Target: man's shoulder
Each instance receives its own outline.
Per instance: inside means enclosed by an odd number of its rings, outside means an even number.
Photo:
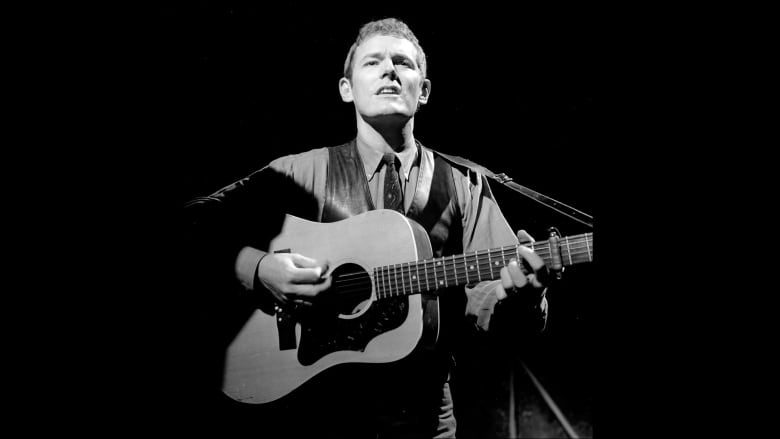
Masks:
[[[309,168],[323,162],[328,156],[328,147],[321,147],[276,158],[268,166],[272,168],[281,171],[289,172],[299,168]]]
[[[323,156],[327,156],[328,152],[328,147],[321,147],[299,152],[290,154],[276,158],[270,163],[291,162],[295,162],[308,161],[315,160]]]
[[[434,159],[438,159],[444,162],[452,168],[454,175],[465,178],[492,174],[491,172],[482,166],[468,159],[458,156],[441,152],[437,150],[421,145],[424,151],[428,150]]]

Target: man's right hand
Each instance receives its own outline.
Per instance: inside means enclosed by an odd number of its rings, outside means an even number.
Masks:
[[[311,305],[313,299],[320,293],[330,287],[332,278],[328,272],[328,262],[320,261],[295,253],[268,253],[260,262],[257,268],[257,277],[268,290],[282,303],[290,301],[305,305]]]

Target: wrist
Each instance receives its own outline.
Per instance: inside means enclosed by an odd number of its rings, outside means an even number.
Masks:
[[[260,276],[260,266],[262,262],[268,254],[269,253],[264,253],[259,259],[257,262],[256,267],[254,272],[252,288],[254,290],[256,290],[261,284],[264,285],[264,284]]]
[[[247,246],[242,248],[235,260],[235,275],[245,289],[251,290],[255,289],[259,263],[267,253],[252,247]]]

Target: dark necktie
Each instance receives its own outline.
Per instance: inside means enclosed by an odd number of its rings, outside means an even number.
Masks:
[[[396,155],[389,153],[383,156],[382,160],[384,163],[386,168],[385,172],[384,195],[384,208],[387,209],[395,210],[403,214],[403,198],[400,185],[399,176],[396,167]]]

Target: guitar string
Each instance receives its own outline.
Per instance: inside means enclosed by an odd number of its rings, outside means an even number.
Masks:
[[[406,296],[412,294],[417,294],[429,291],[435,291],[445,287],[440,284],[434,285],[433,288],[421,288],[414,284],[418,282],[401,277],[402,287],[392,286],[388,288],[382,287],[377,288],[376,294],[378,298],[395,297]],[[372,288],[372,284],[367,277],[362,283],[353,282],[343,286],[339,291],[337,297],[344,298],[350,298],[356,296],[367,296],[368,292]],[[482,280],[494,280],[500,278],[500,268],[496,266],[487,266]],[[469,278],[464,275],[456,275],[448,280],[455,283],[447,287],[452,287],[460,285],[468,284]],[[411,292],[405,292],[406,288]]]
[[[456,264],[435,265],[432,269],[438,273],[442,273],[447,280],[454,275],[455,279],[468,279],[467,272],[471,270],[471,277],[475,275],[474,270],[479,272],[503,268],[505,264],[492,264],[488,261],[480,261],[476,264],[477,268],[468,270],[464,264],[461,270],[462,274],[458,274],[458,270]],[[413,289],[413,283],[417,282],[417,279],[411,277],[412,271],[417,272],[416,267],[410,266],[387,270],[392,272],[385,273],[384,271],[377,272],[376,277],[396,279],[401,278],[404,287],[409,283]],[[365,272],[353,272],[339,275],[339,278],[334,281],[334,286],[346,287],[355,284],[371,283],[369,274]],[[572,253],[570,259],[580,261],[579,256],[587,253],[582,253],[576,254]],[[423,266],[423,271],[430,271],[430,268]],[[528,270],[522,267],[524,272],[528,273]],[[443,267],[439,271],[437,267]]]
[[[406,286],[406,281],[413,267],[417,272],[421,264],[424,271],[428,270],[427,264],[433,264],[433,270],[443,265],[443,273],[446,281],[451,271],[456,273],[456,284],[462,276],[457,276],[457,264],[469,265],[470,262],[476,262],[480,273],[483,267],[488,266],[492,269],[490,261],[494,256],[505,261],[507,251],[516,253],[517,245],[487,250],[481,256],[478,251],[473,255],[464,254],[460,258],[457,256],[397,264],[381,267],[379,273],[384,277],[387,270],[390,278],[397,279],[399,270],[402,283],[402,288]],[[592,239],[592,233],[581,235],[585,238],[574,240],[573,236],[568,238],[566,244],[567,252],[561,253],[561,258],[572,260],[584,254],[587,255],[588,260],[592,260],[590,245],[586,242],[584,246],[579,245],[583,241]],[[344,286],[355,280],[353,278],[358,276],[365,278],[369,276],[366,272],[354,272],[350,273],[343,273],[335,283]],[[535,251],[547,264],[551,258],[547,253],[551,251],[549,245],[545,247],[538,243],[534,243]],[[410,279],[410,289],[414,289],[414,279]],[[484,260],[486,255],[488,259],[487,265]],[[364,278],[359,280],[359,282],[365,282]],[[463,259],[462,263],[457,259]]]
[[[435,291],[447,286],[447,282],[454,283],[453,287],[459,285],[467,284],[474,276],[474,270],[478,272],[477,278],[500,279],[500,270],[505,266],[503,263],[496,265],[492,258],[505,262],[507,256],[516,258],[518,244],[503,247],[477,251],[472,254],[464,254],[378,267],[374,279],[365,271],[342,273],[334,282],[334,287],[338,287],[338,299],[347,299],[359,296],[365,297],[368,291],[375,288],[377,298],[401,297],[428,291]],[[592,260],[592,232],[558,239],[560,244],[565,250],[560,255],[563,263],[567,259],[572,262],[575,258],[579,261],[579,256],[586,255],[588,260]],[[420,279],[411,279],[412,268],[417,274],[420,267],[427,274],[430,270],[443,275],[444,284],[433,282],[433,289],[426,278],[426,288],[422,288]],[[552,260],[549,240],[520,245],[528,246],[548,264]],[[378,276],[396,281],[389,282],[389,286],[375,284]],[[469,277],[467,266],[476,266]],[[458,273],[457,264],[462,264],[464,269]],[[521,266],[525,274],[528,271]],[[399,278],[401,287],[397,287]]]
[[[403,291],[408,288],[414,295],[426,291],[434,291],[441,288],[442,284],[434,285],[434,288],[422,289],[414,284],[418,282],[408,276],[409,270],[407,274],[395,275],[394,277],[397,283],[399,276],[403,287],[392,286],[388,288],[380,286],[377,290],[377,294],[381,294],[381,298],[409,295]],[[338,297],[350,297],[358,295],[366,296],[367,291],[374,285],[367,273],[354,273],[364,276],[360,281],[349,281],[341,282]],[[442,270],[451,282],[455,282],[454,286],[468,284],[469,277],[464,274],[458,274],[454,270]],[[500,270],[504,265],[498,266],[486,264],[480,264],[480,268],[484,267],[484,274],[486,278],[496,279],[500,277]],[[450,277],[448,273],[455,273],[455,275]]]
[[[388,266],[376,267],[382,270],[395,273],[390,274],[390,278],[399,276],[398,272],[401,272],[403,277],[408,277],[407,273],[420,268],[424,270],[436,269],[438,267],[444,267],[443,271],[448,272],[457,270],[457,265],[466,266],[475,261],[480,268],[491,265],[489,261],[485,261],[484,258],[487,254],[476,256],[467,256],[464,261],[456,256],[454,262],[451,257],[432,259],[400,264],[394,264],[400,267]],[[560,256],[563,259],[579,259],[580,256],[587,255],[590,260],[590,251],[577,251],[581,249],[573,249]],[[367,272],[362,271],[358,272],[340,273],[339,278],[348,280],[351,278],[361,276],[368,276]],[[551,257],[547,256],[545,252],[536,252],[546,264],[551,262]],[[495,256],[504,258],[507,252],[491,252],[491,259]],[[435,265],[430,268],[425,266],[432,263]],[[513,254],[511,258],[517,259]],[[381,270],[380,275],[385,273]],[[470,258],[474,259],[471,261],[467,260]],[[436,264],[441,261],[443,264]]]
[[[426,288],[422,288],[422,283],[408,276],[396,276],[396,284],[400,277],[401,287],[395,286],[389,287],[378,285],[376,291],[383,294],[390,293],[395,295],[399,293],[403,294],[403,291],[407,289],[414,292],[426,291]],[[339,295],[343,294],[358,293],[363,294],[373,286],[369,278],[365,277],[362,281],[342,282],[339,286]],[[476,283],[476,279],[465,274],[454,274],[454,271],[446,274],[450,283],[455,283],[451,286],[473,283]],[[484,270],[480,270],[483,274],[483,280],[496,279],[500,277],[500,271],[503,266],[486,266]],[[427,290],[435,290],[441,288],[444,284],[439,283],[432,288],[428,285]]]
[[[488,255],[488,253],[480,255],[465,255],[465,261],[463,261],[463,255],[455,255],[455,259],[451,256],[440,258],[383,266],[377,268],[396,271],[405,269],[410,272],[413,267],[429,263],[436,263],[441,262],[447,267],[457,266],[457,264],[464,264],[468,265],[470,258],[479,263],[484,264],[479,259]],[[569,250],[561,254],[562,259],[570,257],[574,258],[592,253],[589,246],[575,246],[569,246]],[[508,253],[515,253],[516,245],[501,249],[494,249],[489,252],[491,258],[498,256],[503,258]],[[535,253],[541,257],[547,263],[547,259],[551,259],[548,249],[540,248],[536,249]],[[340,278],[363,275],[366,272],[352,272],[340,274]]]
[[[578,256],[578,250],[584,249],[586,253],[590,253],[590,245],[586,242],[582,245],[584,240],[592,240],[592,233],[571,237],[567,237],[566,248],[568,252],[561,253],[561,257]],[[457,260],[465,258],[467,264],[470,257],[476,260],[487,255],[490,259],[494,256],[500,256],[503,258],[507,252],[516,252],[517,245],[515,245],[505,247],[485,250],[481,255],[477,252],[470,256],[467,254],[453,257]],[[403,269],[405,264],[417,265],[432,262],[434,263],[441,262],[448,264],[448,259],[453,259],[452,255],[448,257],[383,266],[389,270]],[[550,250],[549,241],[542,241],[533,244],[534,250],[542,259],[550,258],[549,254]],[[346,273],[341,276],[359,275],[363,273]],[[453,265],[458,263],[453,260]]]

